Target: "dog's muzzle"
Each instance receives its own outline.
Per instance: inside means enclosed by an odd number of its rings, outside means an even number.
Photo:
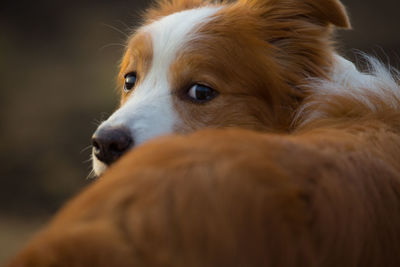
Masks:
[[[129,148],[133,146],[133,139],[130,132],[128,128],[122,127],[106,127],[99,127],[94,134],[92,138],[93,153],[96,158],[102,162],[108,165],[112,164],[124,154]]]

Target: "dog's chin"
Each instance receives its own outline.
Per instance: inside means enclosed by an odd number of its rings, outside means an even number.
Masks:
[[[94,176],[97,177],[101,176],[104,173],[108,167],[108,165],[102,162],[96,158],[97,157],[93,155],[92,158],[92,163]]]

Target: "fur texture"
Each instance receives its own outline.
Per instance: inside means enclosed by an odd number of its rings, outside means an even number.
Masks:
[[[130,152],[118,162],[96,183],[69,203],[53,220],[42,233],[38,234],[22,252],[10,263],[9,267],[22,267],[147,266],[255,266],[333,266],[399,266],[400,232],[400,141],[399,128],[390,126],[378,120],[364,120],[352,125],[346,122],[339,122],[334,126],[322,127],[293,136],[265,134],[242,130],[207,130],[186,137],[174,136],[150,142]]]
[[[180,122],[172,127],[174,133],[187,133],[207,127],[222,128],[237,126],[248,129],[205,129],[188,135],[175,135],[153,140],[129,152],[117,162],[93,185],[67,204],[43,230],[9,263],[8,267],[58,267],[199,266],[305,266],[344,267],[363,266],[400,266],[400,91],[397,76],[376,60],[369,58],[370,72],[362,73],[351,63],[336,54],[331,42],[332,25],[350,27],[343,5],[334,0],[241,0],[219,4],[194,0],[165,0],[146,12],[145,25],[151,25],[184,10],[200,9],[204,6],[216,10],[193,29],[169,62],[164,81],[171,91],[170,104]],[[138,30],[131,40],[121,66],[121,75],[134,70],[140,73],[138,87],[145,83],[146,73],[151,72],[154,52],[151,33]],[[184,85],[201,81],[220,90],[220,95],[205,105],[194,105],[178,97]],[[128,106],[135,96],[135,91],[122,96],[121,109]]]
[[[135,146],[158,136],[173,133],[188,133],[205,128],[217,128],[236,127],[273,132],[290,132],[294,114],[307,94],[307,78],[328,79],[334,66],[335,51],[331,39],[334,26],[350,28],[344,7],[337,0],[321,1],[277,0],[261,1],[247,0],[218,4],[213,1],[162,1],[146,12],[144,25],[136,30],[129,41],[121,66],[119,78],[121,90],[121,107],[99,127],[124,127],[130,129]],[[196,104],[187,99],[187,91],[193,84],[202,84],[213,88],[219,92],[218,97],[204,104]],[[124,76],[134,71],[139,79],[134,89],[128,93],[123,90]],[[105,168],[96,168],[98,159],[94,156],[94,169],[97,174],[101,174]]]

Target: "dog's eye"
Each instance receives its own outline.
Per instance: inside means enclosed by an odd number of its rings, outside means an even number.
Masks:
[[[201,103],[209,101],[216,97],[218,95],[218,91],[215,90],[209,87],[199,84],[195,84],[188,90],[187,94],[190,99],[196,102]]]
[[[124,90],[126,92],[130,91],[135,85],[136,83],[137,77],[136,73],[132,72],[125,75]]]

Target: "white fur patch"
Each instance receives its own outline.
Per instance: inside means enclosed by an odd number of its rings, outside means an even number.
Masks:
[[[367,63],[369,68],[368,73],[360,72],[353,63],[336,54],[334,57],[334,66],[332,70],[330,80],[318,79],[311,79],[307,87],[311,85],[310,100],[306,99],[305,104],[298,110],[295,121],[302,121],[301,124],[305,124],[316,119],[330,117],[326,113],[324,107],[331,104],[329,101],[330,96],[340,95],[355,101],[354,102],[365,106],[373,113],[378,112],[383,103],[388,107],[395,109],[400,109],[400,87],[398,83],[400,75],[398,71],[386,68],[381,62],[374,58],[366,55],[363,56]],[[351,113],[350,109],[347,113]]]
[[[95,175],[99,175],[104,172],[107,168],[107,165],[96,158],[92,151],[93,172],[94,170]]]
[[[373,111],[376,109],[370,97],[372,95],[382,100],[387,104],[394,108],[398,107],[400,96],[400,89],[392,73],[379,61],[375,58],[364,55],[369,67],[369,73],[363,73],[357,70],[354,64],[340,56],[336,55],[335,58],[335,67],[332,74],[332,82],[337,85],[334,92],[338,94],[347,94],[359,99]],[[393,96],[398,99],[393,99]]]
[[[171,133],[173,132],[174,127],[181,123],[177,113],[173,107],[169,77],[169,73],[170,67],[179,51],[185,43],[192,39],[194,30],[200,25],[209,21],[209,18],[218,11],[219,7],[205,7],[201,8],[183,11],[172,14],[139,29],[139,31],[148,33],[152,36],[153,52],[153,61],[150,69],[148,73],[141,83],[135,89],[124,105],[113,114],[99,127],[108,126],[123,126],[130,129],[134,142],[135,146],[155,137]],[[97,163],[98,160],[94,156],[93,165],[94,170],[97,175],[101,173],[105,170],[104,166]]]

